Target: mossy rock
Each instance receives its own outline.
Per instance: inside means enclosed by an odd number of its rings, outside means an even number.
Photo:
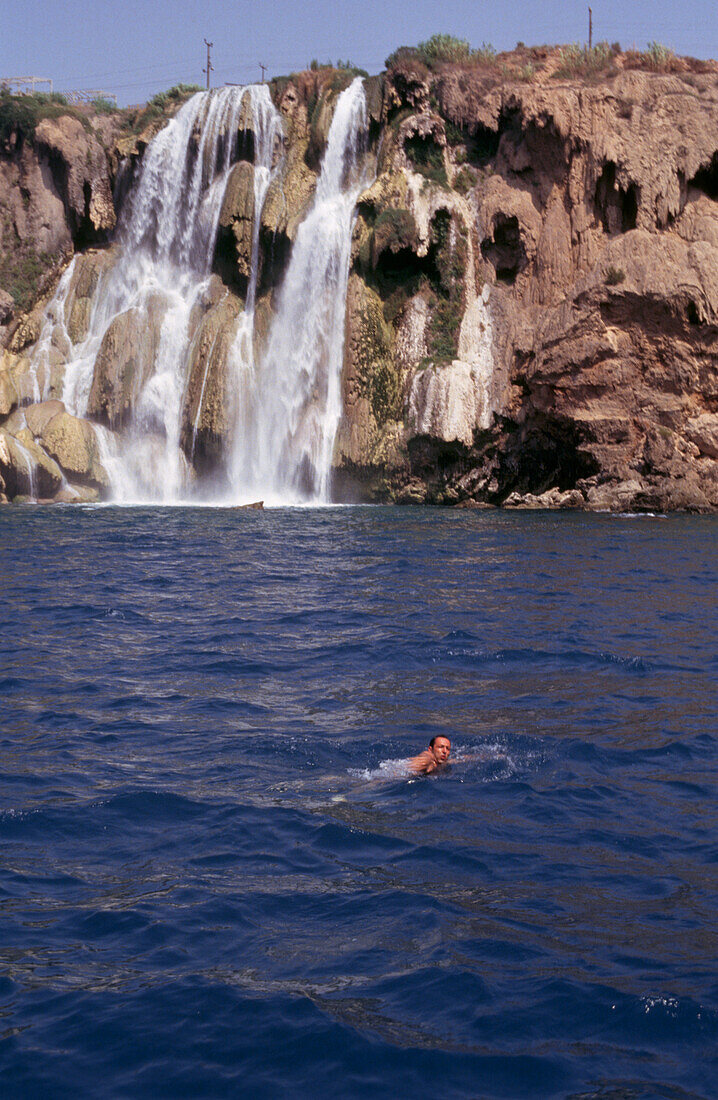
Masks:
[[[406,463],[403,428],[400,422],[404,382],[402,372],[396,368],[394,356],[394,332],[384,319],[381,299],[357,274],[351,274],[347,298],[345,361],[343,376],[344,411],[336,442],[334,460],[336,466],[363,468],[381,465],[400,467]]]
[[[355,348],[357,370],[363,394],[368,398],[376,422],[379,426],[391,419],[399,419],[401,408],[401,378],[395,368],[393,357],[394,334],[392,328],[385,322],[382,302],[378,295],[367,288],[359,313],[360,320]]]

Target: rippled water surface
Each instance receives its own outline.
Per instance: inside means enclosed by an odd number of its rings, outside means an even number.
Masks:
[[[268,511],[0,508],[3,646],[0,656],[0,1067],[5,1095],[16,1097],[539,1097],[682,1098],[718,1096],[717,672],[716,519],[507,514],[380,508]],[[456,762],[442,775],[409,780],[401,763],[437,733],[451,736]]]

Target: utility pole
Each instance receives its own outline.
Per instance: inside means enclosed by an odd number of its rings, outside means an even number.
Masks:
[[[260,63],[259,62],[259,66],[262,71],[262,83],[266,82],[265,81],[265,77],[264,75],[267,68],[268,67],[264,65]]]
[[[592,8],[590,7],[588,8],[589,18],[589,52],[592,48]]]
[[[208,42],[205,37],[204,42],[207,47],[207,65],[203,72],[206,72],[207,81],[206,86],[208,91],[210,86],[210,74],[213,70],[213,66],[211,65],[210,52],[213,47],[213,43]]]

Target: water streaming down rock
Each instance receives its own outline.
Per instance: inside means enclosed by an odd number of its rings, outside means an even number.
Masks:
[[[101,272],[92,300],[86,335],[74,345],[66,326],[72,303],[74,264],[68,270],[49,309],[46,330],[38,346],[46,355],[50,342],[48,334],[60,326],[71,349],[64,375],[62,398],[69,410],[78,416],[95,415],[102,383],[102,350],[106,341],[132,343],[134,353],[125,375],[111,384],[125,390],[121,437],[98,427],[98,439],[116,500],[173,501],[189,495],[192,472],[180,445],[182,414],[197,312],[208,290],[222,201],[228,174],[237,153],[237,136],[245,109],[254,134],[256,210],[251,279],[246,303],[251,314],[255,291],[259,211],[268,184],[280,122],[266,86],[251,86],[195,95],[147,147],[138,180],[128,198],[119,226],[116,262]],[[50,370],[42,371],[47,388]]]
[[[230,477],[235,495],[285,503],[329,499],[332,450],[341,412],[340,384],[344,342],[344,325],[353,217],[356,200],[366,183],[365,156],[367,123],[365,93],[359,77],[338,98],[312,209],[298,228],[287,272],[278,297],[278,310],[272,324],[265,354],[256,364],[241,327],[233,351],[233,369],[237,387],[237,419],[231,459]]]

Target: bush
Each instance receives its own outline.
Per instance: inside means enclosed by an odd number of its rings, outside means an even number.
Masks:
[[[353,77],[360,76],[367,79],[369,75],[368,71],[357,66],[352,62],[348,60],[344,61],[338,60],[334,66],[337,70],[344,71],[351,74]]]
[[[554,74],[558,78],[590,77],[603,73],[612,66],[615,54],[614,50],[607,42],[603,41],[590,48],[585,45],[574,43],[561,48],[560,55],[560,63]]]
[[[655,41],[650,41],[645,56],[649,65],[659,71],[668,69],[675,56],[674,52],[669,48]]]
[[[201,86],[196,84],[187,84],[181,83],[171,87],[168,91],[158,93],[148,101],[148,107],[157,107],[164,112],[166,107],[175,105],[195,94],[203,90]]]
[[[493,46],[489,43],[484,42],[481,47],[476,50],[472,55],[472,60],[481,64],[493,64],[496,60],[496,52]]]
[[[706,63],[690,58],[685,59],[677,57],[673,50],[655,41],[650,41],[646,51],[628,50],[624,56],[624,67],[628,69],[636,69],[667,73],[679,72],[682,74],[688,70],[696,72],[709,71]]]
[[[389,208],[379,214],[374,224],[374,242],[373,251],[375,256],[387,249],[393,252],[412,247],[416,243],[417,235],[417,230],[414,218],[409,210],[400,208]]]
[[[402,46],[390,54],[385,60],[385,67],[388,69],[393,69],[408,63],[419,61],[417,47]]]
[[[621,284],[625,279],[625,270],[611,266],[606,270],[604,281],[607,286],[615,286]]]
[[[97,97],[91,101],[91,105],[98,114],[106,114],[115,113],[118,109],[114,102],[104,97]]]
[[[415,47],[401,46],[386,58],[385,65],[387,69],[395,69],[407,65],[420,65],[433,69],[442,64],[469,65],[473,63],[486,64],[494,64],[496,59],[496,52],[491,44],[483,43],[479,49],[472,51],[468,41],[445,34],[437,34]]]
[[[419,43],[417,50],[419,57],[430,68],[441,62],[459,63],[468,61],[471,55],[471,49],[468,41],[456,38],[447,34],[436,34],[426,41]]]
[[[79,118],[85,127],[89,129],[89,123],[83,115],[73,107],[69,106],[65,97],[57,93],[44,93],[13,95],[6,89],[1,89],[0,94],[0,144],[7,144],[14,133],[20,144],[33,134],[38,123],[45,118],[56,118],[66,114]]]

